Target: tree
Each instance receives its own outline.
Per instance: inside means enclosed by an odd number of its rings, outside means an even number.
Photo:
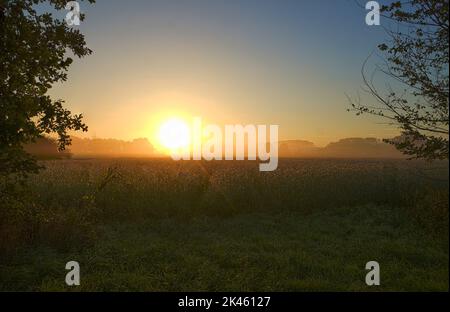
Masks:
[[[64,10],[67,0],[0,0],[0,135],[0,176],[7,176],[12,174],[24,177],[31,172],[35,172],[40,168],[35,159],[25,152],[23,148],[24,144],[32,142],[46,134],[55,133],[58,137],[57,141],[59,150],[64,150],[65,146],[70,144],[69,130],[78,130],[87,131],[87,127],[82,120],[83,116],[73,114],[63,106],[64,100],[52,100],[47,93],[55,82],[66,81],[68,69],[73,60],[68,53],[80,58],[89,55],[92,51],[87,48],[84,37],[79,30],[68,26],[65,21],[57,18],[47,11],[39,13],[37,6],[50,5],[57,10]],[[80,20],[84,20],[84,15],[80,14]],[[86,0],[92,4],[95,0]]]
[[[367,59],[362,70],[365,89],[376,99],[377,104],[373,106],[364,105],[359,101],[351,101],[352,109],[359,115],[367,113],[388,119],[390,123],[399,127],[402,134],[399,138],[386,140],[397,147],[401,151],[412,158],[437,159],[448,159],[449,153],[449,33],[449,0],[413,0],[409,1],[397,1],[381,7],[381,11],[384,17],[396,23],[396,30],[386,29],[389,38],[388,42],[378,45],[379,50],[385,55],[383,65],[378,65],[370,78],[366,74],[365,70]],[[389,84],[386,91],[382,93],[375,87],[374,78],[376,72],[381,72],[394,82],[395,88]]]

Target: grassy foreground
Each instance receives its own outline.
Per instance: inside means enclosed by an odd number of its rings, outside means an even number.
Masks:
[[[397,163],[383,162],[311,161],[293,161],[281,166],[276,176],[263,177],[245,164],[230,173],[230,168],[210,164],[200,168],[161,161],[159,168],[154,162],[122,161],[117,175],[111,169],[111,161],[89,161],[80,163],[66,161],[49,163],[49,169],[33,181],[35,211],[34,230],[26,228],[26,237],[33,236],[24,244],[18,244],[7,252],[0,262],[0,290],[58,291],[63,290],[92,291],[314,291],[320,290],[343,291],[448,291],[448,231],[448,222],[443,219],[444,231],[434,232],[429,225],[442,215],[442,211],[436,210],[437,193],[421,184],[422,178],[411,176]],[[79,261],[81,268],[81,286],[74,288],[65,286],[65,263],[71,260]],[[381,270],[381,287],[368,287],[365,283],[365,264],[372,260],[379,261]],[[425,190],[429,195],[412,196],[419,190]],[[10,241],[20,236],[9,230]],[[229,182],[234,177],[240,184]],[[25,222],[16,215],[16,222]]]
[[[337,212],[325,212],[304,216],[296,214],[285,214],[274,216],[250,214],[226,219],[206,218],[184,222],[168,220],[111,226],[104,229],[104,235],[93,247],[77,252],[60,253],[48,248],[27,249],[12,264],[0,267],[2,279],[2,290],[40,290],[47,291],[70,290],[64,283],[64,267],[66,262],[75,259],[79,261],[82,273],[80,291],[186,291],[193,290],[232,291],[303,291],[326,290],[353,291],[363,290],[432,291],[443,291],[448,289],[448,249],[443,245],[417,233],[413,227],[405,225],[398,214],[389,207],[365,206],[348,209],[344,208]],[[381,286],[372,288],[365,285],[365,263],[371,260],[379,261],[381,270]]]

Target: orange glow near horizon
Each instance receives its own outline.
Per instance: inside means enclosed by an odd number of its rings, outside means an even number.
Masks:
[[[179,118],[172,118],[168,120],[163,122],[159,129],[159,141],[160,145],[167,149],[171,150],[180,148],[184,148],[188,147],[191,141],[191,137],[190,128],[187,122]]]
[[[149,128],[147,128],[147,137],[156,150],[160,153],[168,155],[176,149],[180,149],[189,148],[191,143],[191,119],[190,115],[180,111],[181,110],[167,110],[167,111],[155,113],[148,121]]]

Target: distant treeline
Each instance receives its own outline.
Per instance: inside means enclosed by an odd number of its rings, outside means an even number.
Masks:
[[[51,138],[39,138],[35,143],[29,144],[24,147],[26,151],[41,158],[68,158],[73,155],[78,156],[114,156],[118,157],[137,156],[147,157],[160,156],[155,150],[151,143],[145,138],[141,138],[128,141],[113,139],[84,138],[72,137],[72,143],[65,151],[59,152],[55,140]],[[317,147],[312,142],[301,140],[294,140],[280,141],[279,146],[279,157],[302,158],[401,158],[406,157],[393,146],[375,138],[347,138],[331,143],[324,147]]]
[[[402,158],[405,156],[393,146],[375,138],[346,138],[338,141],[330,143],[324,147],[317,147],[312,142],[301,140],[297,140],[281,141],[279,145],[279,157],[310,157],[315,158],[319,157],[324,158]]]
[[[46,137],[35,140],[37,141],[25,146],[26,151],[41,158],[67,158],[74,155],[79,156],[88,155],[115,156],[154,156],[154,149],[151,143],[145,138],[135,139],[131,141],[127,141],[115,139],[103,139],[93,138],[95,139],[72,137],[72,144],[65,149],[67,150],[60,152],[58,150],[56,141],[51,138]]]
[[[55,139],[47,137],[37,138],[34,143],[25,144],[24,149],[26,152],[38,157],[39,158],[69,158],[73,155],[67,150],[63,151],[59,151],[57,143]]]
[[[69,148],[71,152],[76,155],[100,155],[123,156],[152,156],[155,152],[152,144],[145,138],[138,138],[131,141],[127,141],[115,139],[102,139],[96,138],[92,139],[86,138],[82,139],[76,137],[72,137],[72,143]]]

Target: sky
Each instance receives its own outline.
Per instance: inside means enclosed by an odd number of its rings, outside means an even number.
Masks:
[[[88,47],[93,50],[93,54],[75,62],[69,69],[68,81],[54,86],[51,91],[51,97],[64,99],[68,108],[75,113],[83,113],[90,130],[84,137],[115,138],[127,140],[145,137],[154,140],[156,130],[161,121],[171,117],[201,117],[205,123],[224,124],[278,124],[280,140],[301,139],[311,141],[320,146],[345,137],[370,137],[385,138],[397,135],[396,129],[370,117],[358,117],[347,111],[350,105],[346,95],[356,96],[362,86],[361,67],[364,61],[386,37],[383,27],[366,25],[365,18],[367,11],[353,0],[132,0],[97,0],[96,4],[81,3],[81,9],[87,16],[79,27],[85,35]],[[367,105],[375,101],[367,96]]]

